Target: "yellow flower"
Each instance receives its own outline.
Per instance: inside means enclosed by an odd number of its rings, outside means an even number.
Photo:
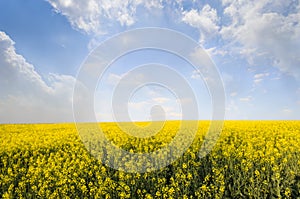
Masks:
[[[285,191],[285,196],[290,197],[291,196],[291,192],[290,188],[286,188]]]
[[[203,191],[207,191],[208,189],[206,185],[202,185],[201,188]]]
[[[193,179],[193,177],[191,173],[188,173],[187,178],[189,180]]]
[[[260,176],[260,172],[257,170],[255,170],[255,174],[258,178]]]
[[[160,197],[161,196],[161,192],[159,191],[157,191],[156,194],[157,197]]]
[[[175,190],[172,186],[168,191],[169,194],[172,195],[175,193]]]

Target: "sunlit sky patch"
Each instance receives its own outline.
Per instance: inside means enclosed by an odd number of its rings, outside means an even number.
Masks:
[[[165,0],[135,0],[131,1],[115,0],[61,0],[33,1],[12,0],[0,2],[0,123],[29,122],[58,122],[73,121],[72,106],[72,98],[74,83],[80,67],[90,52],[102,42],[116,34],[137,28],[150,27],[167,28],[178,31],[197,41],[204,48],[216,65],[223,80],[226,96],[226,119],[300,119],[300,6],[297,0],[230,1],[226,0],[203,1]],[[151,50],[141,50],[127,55],[115,61],[99,82],[95,95],[95,116],[102,121],[108,121],[114,119],[109,106],[114,86],[133,68],[143,64],[160,63],[174,68],[186,78],[194,91],[198,101],[199,117],[194,119],[211,119],[211,100],[203,79],[188,63],[169,53]],[[151,107],[157,105],[164,107],[166,119],[180,119],[180,107],[175,96],[169,92],[149,85],[135,93],[128,103],[129,114],[133,120],[147,120],[151,118]],[[159,114],[158,119],[163,117]]]

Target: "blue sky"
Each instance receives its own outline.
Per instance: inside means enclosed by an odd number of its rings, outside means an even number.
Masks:
[[[199,43],[215,64],[223,81],[226,96],[225,107],[225,119],[300,119],[300,6],[298,0],[231,1],[227,0],[199,1],[134,0],[129,2],[120,0],[89,0],[85,1],[73,0],[58,0],[36,1],[9,0],[0,2],[0,123],[29,122],[61,122],[73,120],[72,102],[73,98],[73,90],[77,74],[90,52],[104,41],[119,33],[137,28],[152,27],[166,28],[181,32]],[[211,98],[203,77],[196,72],[193,67],[179,57],[166,52],[145,49],[135,52],[129,53],[114,62],[99,81],[95,96],[95,114],[98,120],[108,121],[113,119],[111,103],[114,89],[119,82],[135,68],[144,64],[159,63],[174,68],[189,83],[197,99],[199,119],[211,119],[212,109]],[[167,89],[153,85],[149,85],[135,91],[130,99],[125,99],[131,120],[147,120],[153,118],[162,118],[160,110],[151,107],[162,106],[166,119],[178,119],[182,118],[181,109],[184,104],[179,104],[178,97]],[[137,74],[133,72],[131,76],[142,77],[148,74]],[[171,77],[166,76],[167,80],[172,81]]]

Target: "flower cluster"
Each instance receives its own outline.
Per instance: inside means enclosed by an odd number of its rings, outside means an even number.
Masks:
[[[36,124],[0,125],[0,198],[295,198],[300,195],[300,121],[226,121],[219,139],[211,152],[204,157],[198,156],[210,123],[206,121],[200,121],[194,141],[188,149],[173,163],[159,170],[142,173],[128,173],[124,171],[112,169],[105,164],[113,159],[125,164],[128,158],[112,154],[101,153],[103,163],[91,155],[91,150],[96,150],[97,146],[86,147],[82,142],[74,124]],[[180,127],[180,121],[168,121],[155,135],[143,138],[137,138],[122,131],[118,124],[112,123],[102,123],[101,127],[106,136],[114,145],[131,153],[147,153],[156,151],[168,145],[174,138]],[[179,142],[183,142],[191,136],[190,132],[194,130],[185,128],[186,134],[179,136]],[[178,142],[178,147],[172,150],[179,150],[182,145]],[[141,126],[148,126],[141,122]]]

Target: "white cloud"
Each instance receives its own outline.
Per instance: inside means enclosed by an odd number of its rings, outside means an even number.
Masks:
[[[212,57],[216,55],[224,56],[229,53],[227,52],[229,51],[216,47],[210,47],[212,48],[207,48],[206,51],[209,55],[211,57]]]
[[[0,31],[0,85],[1,83],[0,92],[0,103],[1,107],[0,112],[0,121],[4,123],[11,122],[56,122],[71,121],[73,120],[72,111],[72,97],[73,87],[75,80],[72,76],[51,74],[47,77],[49,84],[49,86],[35,70],[34,66],[27,62],[23,56],[16,53],[14,43],[6,33]]]
[[[165,103],[169,101],[170,101],[170,99],[165,97],[155,97],[157,98],[153,98],[153,101],[160,104]]]
[[[243,102],[248,102],[252,101],[252,97],[250,96],[246,96],[248,97],[239,98],[240,101]]]
[[[201,77],[201,73],[199,71],[195,70],[192,72],[191,78],[194,79],[200,79]]]
[[[281,0],[275,2],[270,0],[256,1],[231,1],[223,0],[224,10],[224,14],[230,17],[231,21],[228,25],[222,27],[220,33],[225,41],[230,42],[232,46],[234,46],[237,53],[245,56],[250,64],[266,64],[275,66],[282,72],[292,75],[297,78],[300,78],[300,67],[299,69],[300,60],[299,56],[300,52],[300,10],[299,1],[296,7],[294,1],[285,1]]]
[[[73,27],[77,29],[82,30],[88,33],[96,32],[100,33],[99,30],[100,23],[99,18],[99,16],[101,12],[100,8],[96,0],[83,1],[71,0],[66,1],[64,0],[49,0],[48,2],[52,5],[56,12],[60,13],[68,18]],[[105,4],[102,5],[105,6]]]
[[[157,99],[150,99],[148,100],[136,102],[129,102],[128,104],[128,108],[131,119],[131,120],[135,121],[142,120],[151,120],[149,119],[156,120],[162,120],[169,119],[167,120],[174,119],[180,119],[182,115],[181,111],[174,105],[175,101],[170,101],[170,99],[166,100],[171,103],[167,103],[164,99],[162,103],[159,102],[158,104]]]
[[[169,112],[168,114],[169,118],[175,119],[179,119],[183,117],[182,113],[173,112]]]
[[[175,99],[174,96],[168,95],[167,97],[164,93],[156,92],[152,93],[151,90],[156,87],[150,88],[145,88],[139,90],[127,104],[129,113],[132,120],[136,121],[137,120],[147,120],[152,119],[156,120],[173,119],[180,119],[181,113],[181,106],[178,101],[178,99]]]
[[[264,80],[264,78],[269,76],[269,73],[257,73],[259,74],[255,74],[254,77],[254,83],[257,84],[258,84]]]
[[[97,35],[106,33],[110,28],[122,26],[126,27],[135,24],[141,17],[139,11],[140,7],[150,19],[154,9],[166,11],[162,16],[166,17],[181,17],[173,20],[177,22],[180,21],[198,29],[200,33],[200,43],[209,38],[216,38],[213,43],[217,42],[222,45],[217,48],[212,48],[208,51],[210,55],[224,55],[228,53],[232,55],[237,54],[247,59],[250,64],[257,65],[272,65],[278,68],[282,72],[292,75],[300,80],[300,59],[298,55],[300,54],[300,10],[299,1],[289,1],[279,0],[275,2],[271,0],[253,1],[254,0],[247,1],[233,0],[235,1],[222,0],[223,14],[218,16],[217,10],[206,4],[200,9],[194,7],[189,10],[185,10],[180,0],[172,2],[164,0],[135,0],[131,1],[115,0],[89,0],[85,1],[73,0],[48,0],[55,10],[65,16],[70,22],[74,28],[92,35]],[[100,43],[93,36],[91,46]],[[182,14],[171,14],[170,10]],[[263,81],[257,79],[256,82]],[[193,5],[197,5],[194,1]],[[221,38],[215,36],[221,36]]]
[[[138,19],[136,16],[137,10],[139,6],[142,6],[149,10],[151,9],[158,8],[158,9],[162,8],[162,4],[161,0],[134,0],[130,1],[118,0],[88,0],[84,1],[78,0],[47,0],[52,5],[56,12],[60,13],[66,17],[75,29],[81,30],[89,34],[96,34],[94,35],[104,34],[109,26],[117,22],[122,26],[130,26],[134,24]]]
[[[285,108],[281,111],[285,114],[291,114],[293,111],[292,110],[288,108]]]
[[[230,93],[230,96],[233,97],[237,95],[237,92],[234,92]]]
[[[259,78],[261,79],[254,79],[254,83],[257,84],[261,82],[262,82],[263,79]]]
[[[237,105],[236,104],[234,100],[230,100],[227,105],[225,109],[226,109],[227,112],[235,112],[235,113],[239,110]]]
[[[193,27],[199,29],[200,33],[200,42],[203,43],[206,38],[214,35],[218,33],[219,28],[218,23],[218,18],[216,10],[212,8],[207,4],[201,9],[203,10],[198,11],[194,9],[192,9],[189,11],[183,11],[182,15],[183,13],[182,21],[188,24]]]
[[[122,76],[123,75],[119,75],[112,73],[110,73],[107,78],[107,83],[116,86],[114,85],[118,85],[116,84],[121,80]]]
[[[46,84],[43,81],[40,75],[36,73],[36,72],[31,64],[27,63],[25,59],[20,55],[15,52],[14,43],[4,32],[0,32],[0,40],[1,44],[0,53],[0,64],[1,62],[0,74],[2,77],[0,78],[1,86],[1,93],[9,92],[13,93],[20,92],[25,92],[18,90],[18,86],[22,85],[23,81],[27,81],[28,83],[22,86],[27,86],[27,89],[36,89],[47,90],[48,88]]]
[[[259,74],[255,74],[254,77],[255,79],[259,79],[264,77],[269,76],[269,73],[257,73]]]
[[[143,2],[145,7],[150,10],[150,9],[157,8],[161,8],[159,9],[163,8],[163,4],[162,0],[147,0],[149,1],[145,1]],[[142,2],[141,0],[139,1]]]
[[[226,113],[225,115],[226,119],[244,119],[245,117],[245,116],[244,112],[242,112],[235,100],[231,99],[227,102],[225,109]]]

